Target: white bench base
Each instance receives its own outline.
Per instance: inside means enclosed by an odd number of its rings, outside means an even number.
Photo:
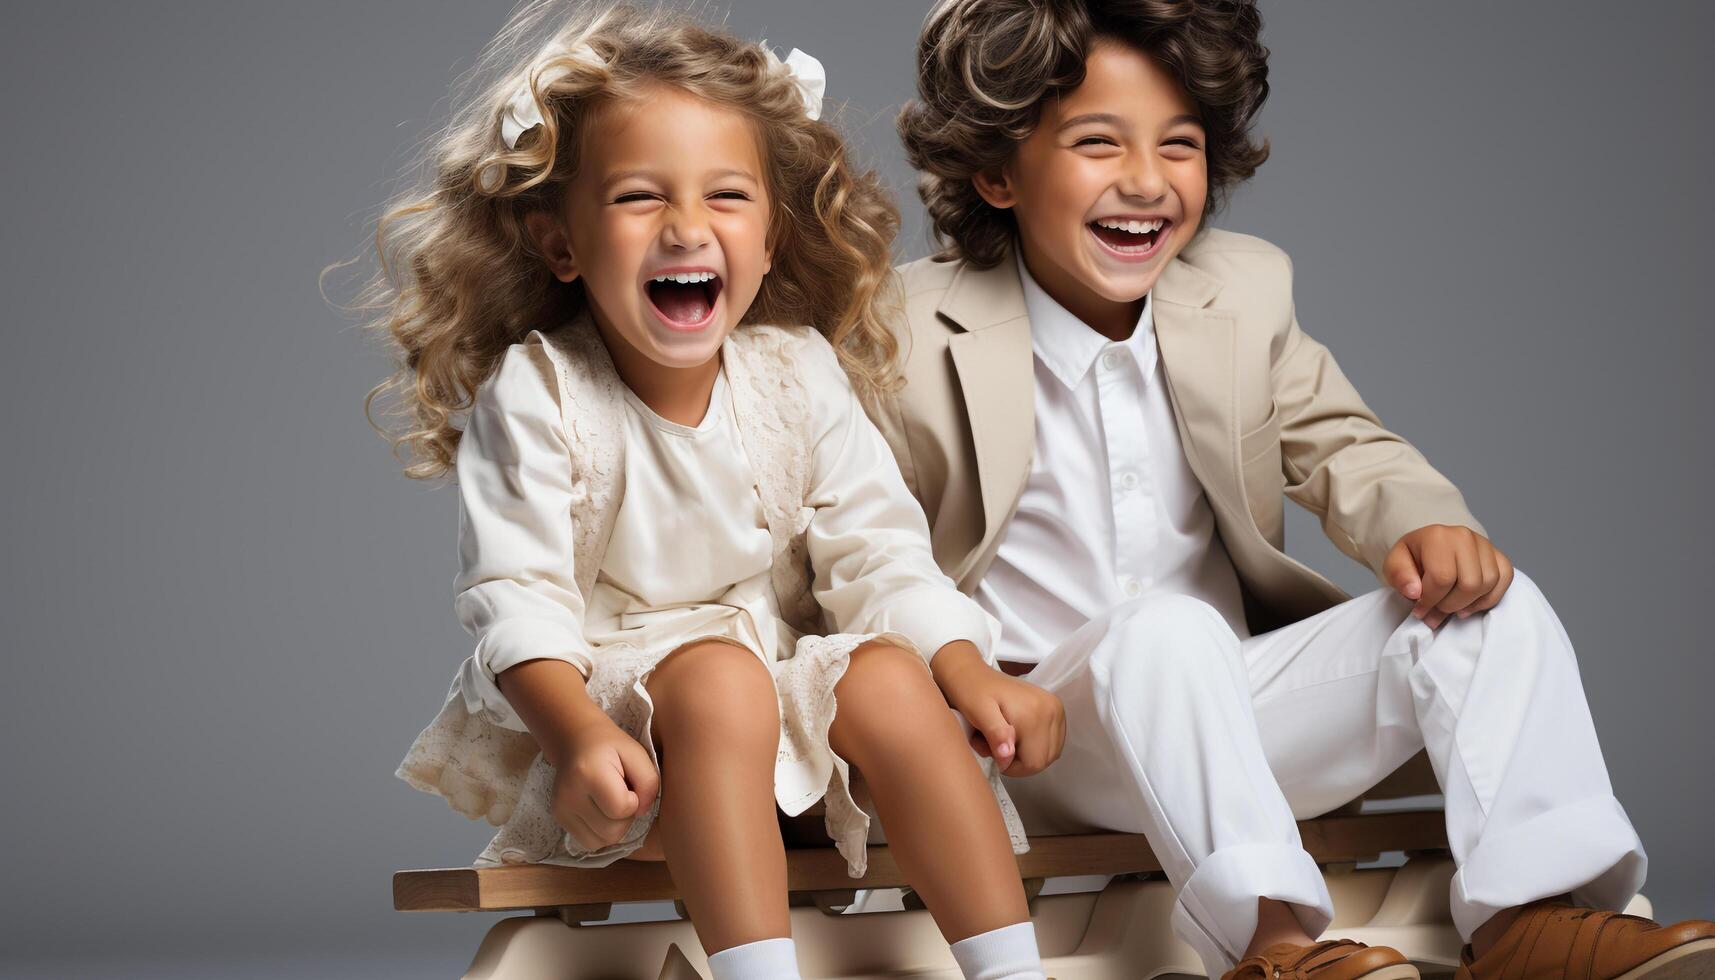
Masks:
[[[689,921],[569,925],[556,914],[503,919],[488,932],[464,980],[692,980],[706,977],[706,959]],[[1168,925],[1174,892],[1165,880],[1119,880],[1096,892],[1039,896],[1032,907],[1047,974],[1058,980],[1137,980],[1204,976],[1192,949],[1172,935]],[[1450,921],[1447,895],[1453,866],[1446,857],[1419,857],[1401,867],[1329,872],[1327,880],[1337,911],[1329,934],[1399,948],[1420,965],[1426,977],[1452,973],[1462,944]],[[811,906],[791,909],[792,928],[804,977],[819,980],[879,980],[909,976],[918,980],[958,980],[959,975],[945,943],[925,910],[829,915]],[[1639,895],[1627,912],[1650,915],[1649,902]]]

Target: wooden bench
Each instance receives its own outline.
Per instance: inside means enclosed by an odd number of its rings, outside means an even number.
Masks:
[[[537,917],[507,919],[492,929],[466,978],[698,976],[704,962],[688,922],[652,922],[568,930],[607,919],[614,903],[676,900],[678,896],[664,862],[621,861],[600,870],[540,865],[400,871],[393,878],[394,905],[399,911],[533,911]],[[1102,976],[1101,955],[1114,962],[1116,978],[1197,973],[1194,957],[1166,928],[1172,895],[1156,858],[1142,835],[1101,833],[1032,838],[1030,851],[1018,856],[1019,871],[1035,897],[1047,879],[1074,876],[1120,876],[1100,892],[1031,898],[1044,958],[1077,934],[1066,952],[1090,969],[1058,968],[1062,976]],[[1342,917],[1361,923],[1342,932],[1404,928],[1426,964],[1451,963],[1459,948],[1446,914],[1446,883],[1451,873],[1443,815],[1437,807],[1366,812],[1360,801],[1298,825],[1305,849],[1331,873],[1331,891],[1347,893]],[[933,925],[887,913],[845,916],[838,928],[816,921],[848,904],[854,891],[907,885],[887,846],[870,847],[868,873],[861,879],[848,878],[844,860],[821,833],[819,815],[783,819],[794,931],[807,972],[814,957],[831,952],[853,955],[827,960],[816,976],[880,976],[952,965]],[[1364,797],[1366,801],[1396,800],[1439,793],[1426,757],[1420,754]],[[1355,873],[1355,866],[1396,850],[1415,858],[1404,868]],[[1155,972],[1136,972],[1141,958],[1159,964]],[[1162,954],[1136,949],[1140,935]],[[670,946],[678,946],[664,970],[661,960]],[[878,946],[898,955],[878,961]],[[818,934],[817,952],[805,932]],[[1045,916],[1058,931],[1049,936]],[[1107,947],[1092,953],[1092,940]]]

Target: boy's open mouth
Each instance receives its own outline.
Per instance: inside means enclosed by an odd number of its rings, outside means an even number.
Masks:
[[[707,324],[722,288],[722,282],[718,275],[709,271],[670,273],[656,276],[646,284],[646,293],[657,314],[672,327],[688,330],[699,329]]]
[[[1144,220],[1103,218],[1087,223],[1093,234],[1105,245],[1117,252],[1125,254],[1145,255],[1153,251],[1157,244],[1165,238],[1171,229],[1172,222],[1163,218],[1148,219]]]

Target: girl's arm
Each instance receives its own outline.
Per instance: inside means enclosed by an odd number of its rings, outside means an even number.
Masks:
[[[939,651],[956,640],[968,641],[991,664],[999,633],[999,623],[969,597],[960,592],[933,560],[928,527],[921,508],[905,485],[895,459],[880,432],[864,412],[832,349],[817,336],[799,363],[812,398],[812,424],[815,430],[808,504],[814,511],[805,536],[814,575],[813,594],[836,631],[851,633],[897,632],[909,638],[931,663]]]
[[[546,750],[548,741],[531,721],[550,724],[546,717],[522,718],[496,678],[520,664],[541,660],[560,661],[563,670],[531,670],[524,678],[558,676],[557,692],[570,692],[587,704],[582,682],[593,666],[592,651],[583,636],[584,601],[574,578],[571,466],[552,365],[538,346],[519,343],[508,350],[495,374],[479,390],[456,455],[460,517],[456,615],[478,643],[462,675],[467,698],[475,697],[504,728],[533,731]],[[528,679],[507,686],[536,708],[545,704]],[[565,684],[575,674],[575,688]]]
[[[595,849],[620,841],[636,814],[651,805],[658,790],[658,774],[644,748],[618,728],[589,696],[584,683],[593,666],[592,652],[582,633],[585,604],[574,577],[573,490],[569,451],[553,368],[540,348],[527,344],[510,347],[494,377],[479,390],[457,458],[461,511],[457,614],[478,643],[462,677],[468,697],[473,691],[504,727],[528,731],[555,772],[553,810],[556,821],[585,848]]]
[[[954,584],[934,562],[926,520],[915,498],[908,491],[887,443],[860,405],[830,347],[818,342],[802,361],[811,385],[814,423],[817,427],[809,504],[815,509],[805,537],[814,571],[814,595],[838,631],[852,633],[898,632],[911,640],[928,662],[933,677],[949,701],[975,729],[973,748],[994,758],[1000,770],[1016,777],[1040,771],[1059,757],[1065,734],[1064,707],[1052,693],[994,670],[994,655],[1000,624]]]

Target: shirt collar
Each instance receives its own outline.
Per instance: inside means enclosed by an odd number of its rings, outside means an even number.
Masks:
[[[1103,351],[1111,347],[1129,348],[1146,379],[1153,372],[1156,355],[1153,322],[1152,294],[1146,294],[1136,327],[1125,341],[1113,342],[1070,313],[1037,284],[1024,264],[1021,249],[1015,249],[1014,254],[1025,298],[1034,352],[1067,389],[1077,389]]]

